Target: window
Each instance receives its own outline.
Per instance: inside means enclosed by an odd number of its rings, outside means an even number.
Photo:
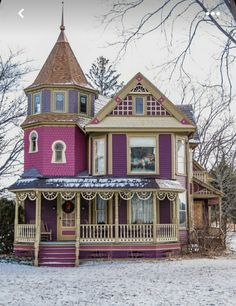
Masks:
[[[33,114],[37,114],[41,112],[41,94],[39,93],[35,93],[37,94],[33,94]]]
[[[155,173],[156,171],[156,157],[155,159],[156,151],[156,138],[154,137],[130,137],[129,139],[130,161],[130,172],[133,173]]]
[[[153,198],[151,197],[147,200],[143,200],[139,199],[137,195],[134,195],[134,196],[131,201],[131,222],[134,224],[149,224],[153,223]]]
[[[179,194],[179,223],[180,227],[186,227],[186,192],[184,192]]]
[[[103,138],[99,138],[101,139],[94,139],[94,173],[97,175],[101,175],[105,174],[105,139]]]
[[[80,95],[80,113],[84,113],[87,114],[87,96],[85,95]]]
[[[135,114],[139,115],[143,115],[144,113],[144,107],[143,98],[141,97],[136,97],[135,100]]]
[[[33,153],[38,152],[38,135],[36,131],[31,131],[30,135],[29,136],[29,153]]]
[[[66,163],[66,155],[65,157],[66,146],[64,142],[62,141],[57,141],[52,144],[52,163]]]
[[[107,222],[107,201],[104,200],[99,197],[101,196],[96,196],[96,218],[97,224],[106,224]]]
[[[63,92],[56,92],[54,96],[54,111],[59,112],[65,112],[65,93]]]
[[[177,173],[180,174],[184,174],[185,172],[185,140],[183,139],[177,139]]]

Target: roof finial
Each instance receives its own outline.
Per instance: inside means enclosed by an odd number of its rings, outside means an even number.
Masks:
[[[65,30],[64,21],[64,1],[62,1],[62,16],[60,30],[63,31]]]

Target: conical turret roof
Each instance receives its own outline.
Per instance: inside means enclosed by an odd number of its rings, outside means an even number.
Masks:
[[[46,61],[32,85],[27,88],[45,85],[76,85],[88,87],[93,88],[89,84],[72,50],[65,34],[65,29],[63,17],[63,11],[62,14],[62,22],[60,28],[61,32],[51,52]]]

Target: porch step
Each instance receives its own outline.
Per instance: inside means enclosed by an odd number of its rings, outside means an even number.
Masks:
[[[65,244],[61,243],[60,244],[48,243],[46,244],[42,243],[41,245],[40,243],[39,258],[39,265],[41,266],[54,267],[74,267],[75,265],[75,258],[76,260],[75,251],[75,245],[66,243]]]

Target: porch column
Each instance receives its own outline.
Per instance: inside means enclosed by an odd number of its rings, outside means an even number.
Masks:
[[[157,207],[156,202],[157,204],[156,198],[157,200],[156,194],[157,193],[153,192],[153,240],[156,244],[157,238],[157,216],[156,211],[157,213]]]
[[[75,266],[78,267],[79,265],[79,254],[80,238],[80,207],[80,193],[77,193],[76,196],[76,206],[77,204],[76,211],[76,253]]]
[[[36,205],[35,212],[36,210],[35,223],[36,226],[35,241],[34,247],[35,251],[35,255],[34,264],[36,266],[38,266],[38,261],[39,247],[41,236],[41,192],[37,191],[36,194]]]
[[[118,242],[119,240],[119,217],[118,202],[119,198],[118,197],[119,195],[117,191],[115,194],[115,241]]]
[[[175,207],[175,215],[176,231],[176,236],[179,242],[179,209],[178,194],[175,200],[174,199]]]
[[[15,244],[17,242],[18,232],[18,226],[19,210],[19,201],[17,197],[17,196],[16,194],[15,209],[15,219],[14,223],[15,221],[14,225],[15,223],[14,228],[14,240]]]

